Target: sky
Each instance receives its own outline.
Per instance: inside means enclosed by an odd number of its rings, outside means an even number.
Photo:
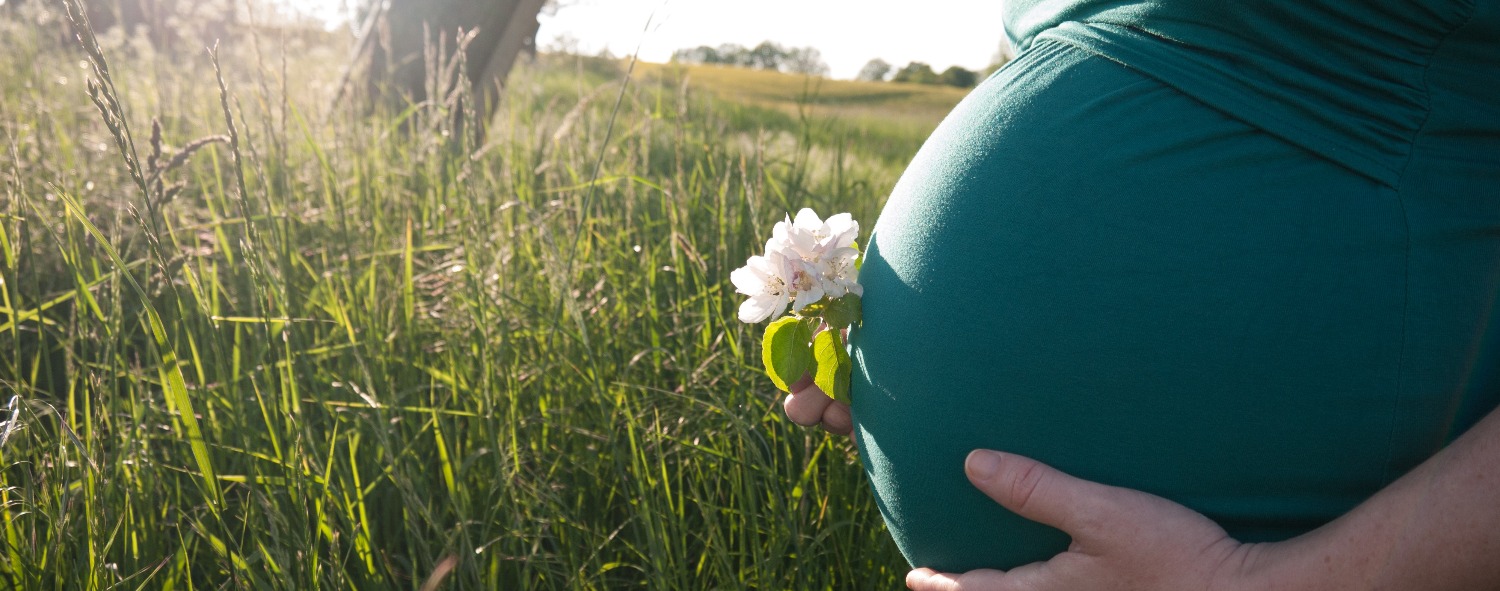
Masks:
[[[640,58],[646,61],[667,61],[674,49],[736,42],[749,48],[767,39],[790,47],[813,47],[819,50],[834,78],[852,78],[871,58],[881,58],[898,68],[912,61],[925,62],[938,71],[954,65],[978,71],[992,62],[1003,38],[1000,0],[926,0],[922,2],[876,0],[570,0],[552,17],[540,16],[539,45],[544,49],[564,38],[576,39],[579,49],[591,52],[606,49],[618,55],[630,55],[640,43]]]
[[[768,40],[790,47],[813,47],[819,50],[834,78],[853,78],[867,61],[878,57],[898,68],[912,61],[926,62],[938,72],[955,65],[978,71],[992,62],[1003,38],[1000,0],[925,0],[921,2],[881,0],[564,0],[555,15],[541,15],[537,42],[543,50],[568,45],[587,54],[607,50],[619,56],[629,56],[639,44],[641,60],[665,63],[676,49],[734,43],[750,47]],[[322,18],[335,18],[348,0],[274,0]]]

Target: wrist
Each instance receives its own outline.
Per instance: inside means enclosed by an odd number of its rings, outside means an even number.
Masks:
[[[1332,584],[1333,557],[1323,543],[1320,532],[1312,532],[1300,537],[1280,542],[1241,544],[1224,562],[1214,581],[1213,590],[1218,591],[1329,591],[1340,587]]]

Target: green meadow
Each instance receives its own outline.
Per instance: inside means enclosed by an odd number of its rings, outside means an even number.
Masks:
[[[366,111],[356,97],[335,98],[348,52],[345,40],[262,31],[224,40],[217,50],[160,50],[136,36],[111,31],[81,45],[61,34],[59,7],[0,14],[0,419],[0,589],[897,589],[907,569],[886,533],[851,442],[789,423],[760,364],[759,327],[739,324],[729,273],[760,249],[775,220],[802,207],[853,213],[867,235],[882,202],[924,137],[963,93],[945,88],[829,81],[761,72],[545,54],[515,70],[493,117],[483,121],[462,89],[421,102]]]

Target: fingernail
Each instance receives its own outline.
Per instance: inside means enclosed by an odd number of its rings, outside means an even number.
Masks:
[[[923,571],[926,569],[914,569],[916,570],[909,571],[905,579],[905,584],[908,589],[916,589],[916,585],[918,585],[927,574]]]
[[[980,449],[970,453],[966,461],[966,467],[970,475],[977,479],[988,479],[999,471],[1002,455],[994,451]]]

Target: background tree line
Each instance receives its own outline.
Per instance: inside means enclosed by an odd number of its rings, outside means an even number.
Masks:
[[[771,41],[765,41],[752,48],[736,44],[706,45],[676,50],[670,58],[671,63],[723,65],[810,75],[827,76],[830,70],[815,47],[786,47]],[[1003,65],[1009,54],[1003,50],[997,54],[994,63],[979,72],[954,65],[938,73],[929,64],[914,61],[899,69],[882,59],[876,58],[867,62],[856,76],[856,80],[877,82],[884,81],[919,84],[946,85],[969,89]]]
[[[676,50],[671,57],[672,63],[726,65],[790,73],[825,76],[829,73],[829,67],[822,59],[819,51],[812,47],[786,47],[772,41],[765,41],[750,49],[738,44],[722,44],[716,47],[701,46]]]
[[[971,70],[958,66],[951,66],[940,73],[935,71],[926,63],[914,61],[899,69],[895,69],[890,63],[878,58],[871,60],[864,65],[856,77],[857,80],[877,82],[884,81],[907,83],[939,85],[948,85],[963,88],[973,87],[1004,64],[1009,54],[999,53],[994,63],[980,71]]]

